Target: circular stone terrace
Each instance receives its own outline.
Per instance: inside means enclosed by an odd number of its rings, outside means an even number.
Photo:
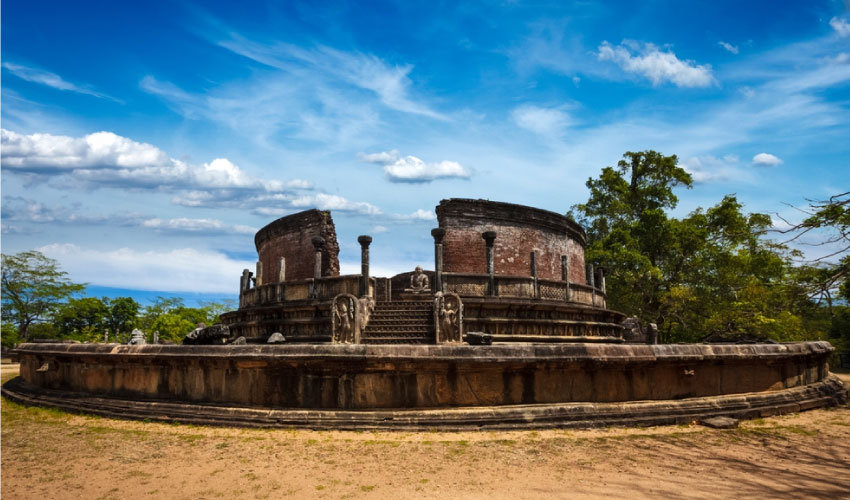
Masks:
[[[223,325],[200,328],[187,337],[192,343],[216,345],[24,344],[16,349],[21,361],[20,376],[3,385],[3,395],[15,401],[113,417],[219,425],[306,427],[320,429],[496,429],[685,423],[716,416],[752,418],[846,403],[848,390],[829,370],[830,343],[656,345],[654,335],[626,336],[622,314],[607,309],[604,272],[584,262],[584,231],[564,216],[536,208],[479,200],[444,199],[436,209],[439,227],[434,229],[434,270],[416,270],[389,278],[369,276],[371,236],[360,236],[362,273],[340,277],[335,229],[330,213],[313,210],[278,219],[256,233],[258,260],[255,272],[244,270],[239,284],[239,310],[222,315]]]

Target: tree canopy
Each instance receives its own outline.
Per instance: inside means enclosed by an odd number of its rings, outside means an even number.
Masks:
[[[817,337],[822,326],[813,321],[812,303],[799,283],[799,271],[792,263],[793,252],[785,245],[764,238],[772,220],[767,214],[746,214],[734,194],[726,196],[716,205],[707,209],[699,208],[680,220],[669,215],[679,201],[673,189],[692,186],[691,176],[677,164],[677,156],[666,156],[654,151],[626,152],[616,168],[606,166],[598,178],[586,181],[591,194],[587,203],[575,205],[569,214],[587,228],[586,261],[607,269],[609,307],[657,324],[664,341],[696,341],[706,338],[742,338],[789,340]]]
[[[34,323],[44,321],[50,317],[59,304],[75,293],[83,290],[85,285],[73,283],[68,279],[66,272],[60,270],[57,262],[34,250],[11,255],[2,254],[2,291],[3,321],[16,323],[19,337],[27,340],[29,327]]]

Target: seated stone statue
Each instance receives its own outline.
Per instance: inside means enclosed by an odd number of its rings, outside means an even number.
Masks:
[[[420,266],[416,266],[414,274],[411,275],[410,288],[403,290],[406,292],[419,293],[430,292],[430,282],[428,277]]]

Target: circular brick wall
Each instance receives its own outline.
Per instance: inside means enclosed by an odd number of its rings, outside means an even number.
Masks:
[[[259,230],[254,238],[259,260],[262,264],[262,284],[279,283],[280,271],[280,259],[285,257],[285,281],[293,281],[313,278],[314,260],[314,247],[312,241],[314,237],[322,237],[325,241],[322,259],[322,276],[339,276],[339,263],[338,258],[339,248],[336,237],[334,224],[329,211],[322,211],[313,209],[287,216],[276,220]]]
[[[538,279],[562,280],[561,256],[569,255],[569,281],[585,283],[584,253],[585,237],[583,229],[565,216],[545,210],[507,203],[467,199],[450,199],[441,201],[436,210],[439,224],[446,232],[443,242],[443,272],[486,274],[486,245],[481,233],[488,231],[496,231],[494,271],[496,275],[521,276],[530,276],[530,253],[535,252]]]

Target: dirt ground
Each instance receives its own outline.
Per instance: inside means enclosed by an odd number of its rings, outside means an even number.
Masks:
[[[743,422],[735,430],[714,430],[695,425],[650,428],[491,432],[357,432],[232,429],[115,420],[20,406],[3,399],[2,404],[2,499],[119,499],[316,498],[339,499],[462,498],[490,500],[524,498],[667,498],[674,499],[850,498],[850,406]],[[3,382],[16,375],[16,368],[3,366]]]

